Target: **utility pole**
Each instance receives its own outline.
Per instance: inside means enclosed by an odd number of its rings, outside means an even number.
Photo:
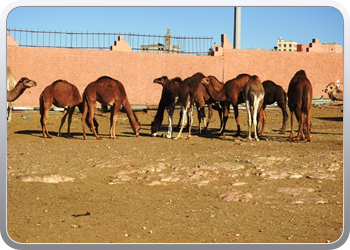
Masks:
[[[235,7],[235,12],[234,29],[234,48],[236,49],[240,49],[241,45],[241,7]]]

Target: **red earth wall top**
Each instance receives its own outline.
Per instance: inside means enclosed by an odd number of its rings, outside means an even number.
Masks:
[[[184,79],[199,71],[206,75],[215,75],[219,80],[226,81],[235,77],[241,73],[245,73],[258,75],[262,81],[271,80],[280,85],[287,91],[289,82],[296,72],[303,68],[313,87],[313,96],[329,97],[322,92],[328,83],[338,80],[343,83],[343,54],[335,53],[319,53],[287,52],[232,49],[225,46],[214,56],[204,56],[126,52],[118,50],[103,51],[79,49],[35,48],[18,47],[17,43],[7,43],[7,65],[11,67],[17,81],[24,76],[36,81],[38,86],[26,90],[22,96],[14,102],[14,106],[39,106],[39,96],[46,86],[59,79],[65,80],[77,86],[81,94],[87,85],[101,76],[106,75],[121,81],[125,88],[131,104],[158,104],[161,94],[162,86],[153,83],[153,79],[165,75],[171,78],[178,76]]]

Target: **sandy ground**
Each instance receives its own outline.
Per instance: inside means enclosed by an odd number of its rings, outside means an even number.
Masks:
[[[89,132],[87,141],[82,139],[80,114],[74,114],[72,125],[73,138],[56,137],[62,112],[49,112],[48,127],[53,139],[43,139],[38,112],[15,112],[11,122],[7,124],[7,233],[13,241],[23,243],[156,243],[324,243],[337,241],[343,231],[343,119],[342,106],[323,106],[312,107],[312,144],[302,141],[298,143],[287,142],[291,126],[288,121],[286,135],[279,134],[282,122],[281,110],[269,109],[265,132],[260,141],[247,142],[246,110],[240,110],[241,117],[242,137],[234,137],[236,125],[231,111],[225,136],[217,137],[214,133],[219,127],[218,116],[216,112],[207,135],[193,135],[192,140],[181,139],[176,141],[159,136],[154,138],[150,136],[150,124],[156,112],[137,112],[137,116],[142,125],[140,136],[135,137],[124,113],[119,114],[116,131],[119,139],[108,139],[109,113],[98,114],[102,140],[96,140]],[[158,135],[165,134],[167,129],[166,114],[162,129]],[[195,117],[195,130],[199,123]],[[66,124],[62,130],[66,136]],[[176,121],[179,115],[178,110],[175,114]]]

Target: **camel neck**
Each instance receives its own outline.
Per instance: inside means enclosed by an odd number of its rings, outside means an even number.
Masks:
[[[23,93],[26,89],[26,88],[23,84],[22,82],[19,82],[12,91],[7,91],[7,101],[11,102],[16,100],[19,96],[23,94]]]

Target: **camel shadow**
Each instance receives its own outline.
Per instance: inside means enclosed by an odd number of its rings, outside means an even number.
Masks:
[[[44,138],[41,130],[22,130],[20,131],[13,132],[16,134],[29,135],[31,135],[40,138],[42,138],[47,139],[45,138]],[[68,138],[67,133],[62,133],[60,137],[68,139],[82,139],[78,137],[82,137],[82,133],[77,133],[71,132],[71,137],[69,137]],[[57,132],[49,132],[49,135],[53,138],[57,137]]]
[[[324,120],[328,121],[343,122],[343,117],[317,117],[316,119]]]

